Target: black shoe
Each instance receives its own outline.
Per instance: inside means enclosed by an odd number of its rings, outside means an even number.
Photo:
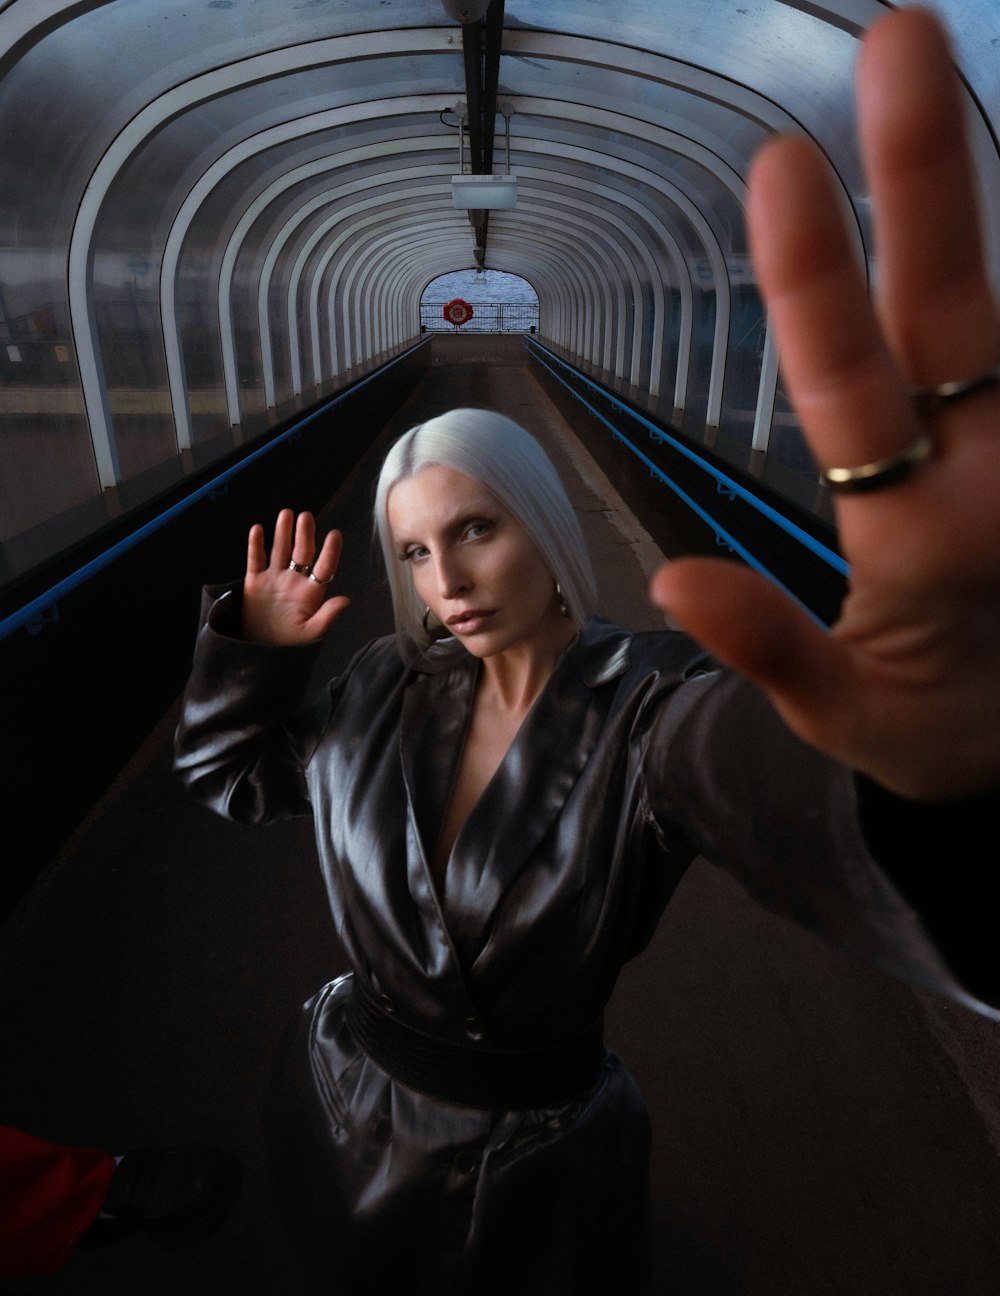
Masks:
[[[202,1146],[140,1150],[126,1154],[115,1169],[100,1213],[83,1238],[82,1245],[103,1245],[140,1229],[166,1243],[184,1244],[200,1240],[220,1225],[235,1203],[241,1179],[240,1164],[233,1156]]]

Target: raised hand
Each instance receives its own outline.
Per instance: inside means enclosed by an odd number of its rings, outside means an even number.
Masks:
[[[804,139],[779,139],[765,148],[752,169],[749,215],[755,264],[781,342],[784,377],[820,466],[854,468],[892,459],[929,435],[932,457],[896,481],[868,492],[835,496],[841,540],[853,574],[842,615],[828,635],[767,582],[732,564],[687,559],[663,569],[653,581],[652,597],[720,657],[762,686],[791,729],[809,742],[903,796],[941,801],[1000,787],[1000,387],[992,379],[961,399],[920,407],[908,389],[974,380],[1000,363],[1000,323],[983,264],[972,164],[965,144],[959,91],[942,31],[928,12],[908,8],[880,20],[864,40],[858,70],[859,132],[874,205],[880,292],[873,308],[845,236],[824,161]]]
[[[312,514],[304,512],[296,517],[289,508],[279,512],[269,558],[266,551],[263,527],[257,524],[252,527],[248,539],[247,569],[244,583],[242,613],[242,635],[246,640],[278,646],[302,645],[321,639],[351,601],[342,595],[326,599],[327,587],[337,573],[343,538],[338,530],[328,533],[319,554],[315,557],[315,524]]]

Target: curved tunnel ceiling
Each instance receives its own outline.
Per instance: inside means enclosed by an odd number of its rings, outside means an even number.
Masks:
[[[451,203],[450,178],[459,168],[455,108],[465,97],[462,34],[438,0],[290,6],[277,0],[109,0],[101,5],[12,0],[0,10],[0,283],[11,345],[44,310],[63,368],[37,404],[84,428],[93,455],[96,491],[113,487],[166,456],[277,418],[339,378],[417,336],[421,290],[436,275],[473,264],[473,226]],[[695,430],[741,420],[754,447],[766,451],[779,399],[776,355],[754,291],[743,226],[744,182],[751,156],[768,133],[792,130],[813,136],[831,162],[861,253],[873,264],[866,198],[854,141],[851,80],[859,33],[887,7],[875,0],[635,0],[623,10],[594,0],[507,1],[499,72],[498,102],[511,110],[511,164],[521,192],[516,209],[491,212],[484,264],[528,278],[540,295],[540,334]],[[993,0],[940,0],[965,83],[995,267],[1000,265],[1000,20]],[[127,429],[145,417],[147,449]],[[501,118],[493,169],[504,165]],[[19,415],[13,394],[3,413]]]

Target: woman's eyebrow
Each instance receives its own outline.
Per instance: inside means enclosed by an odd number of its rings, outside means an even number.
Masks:
[[[464,509],[443,521],[434,528],[444,534],[460,530],[472,522],[482,519],[493,521],[499,521],[497,511],[487,506],[479,508]],[[402,548],[408,545],[423,542],[414,536],[397,536],[393,534],[393,541],[398,547]]]

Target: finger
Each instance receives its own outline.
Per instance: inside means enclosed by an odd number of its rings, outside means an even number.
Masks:
[[[767,145],[758,155],[751,170],[748,215],[752,250],[758,278],[778,337],[785,380],[812,448],[822,467],[858,465],[889,457],[911,444],[917,429],[904,384],[881,338],[867,292],[840,215],[840,203],[824,159],[812,145],[800,138],[781,138]]]
[[[254,524],[248,535],[247,560],[246,569],[247,575],[254,575],[259,574],[267,568],[267,558],[264,541],[264,533],[261,524]]]
[[[326,535],[319,555],[313,564],[313,574],[318,582],[325,583],[333,579],[337,571],[343,544],[342,534],[338,531],[331,531]]]
[[[765,690],[787,723],[806,741],[828,740],[827,728],[840,707],[847,669],[845,656],[837,642],[765,577],[727,560],[694,558],[672,561],[655,574],[650,588],[651,598],[721,661],[737,670]]]
[[[985,272],[982,243],[977,218],[978,196],[973,163],[967,142],[960,85],[952,66],[947,40],[936,19],[926,11],[912,9],[898,12],[875,24],[864,41],[858,64],[859,131],[874,207],[874,232],[879,261],[879,311],[889,343],[905,374],[916,384],[931,385],[972,378],[1000,361],[1000,326]]]
[[[301,565],[308,566],[312,564],[315,548],[315,526],[312,514],[308,512],[303,512],[298,515],[295,525],[294,545],[292,551],[292,560]]]
[[[270,559],[270,566],[275,572],[288,567],[291,556],[292,550],[292,532],[294,516],[290,509],[284,509],[279,512],[276,521]]]

